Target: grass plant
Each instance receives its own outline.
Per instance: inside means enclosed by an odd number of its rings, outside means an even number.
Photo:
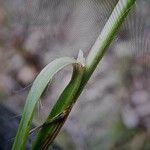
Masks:
[[[39,74],[36,78],[32,86],[27,98],[22,117],[18,130],[13,146],[12,150],[21,150],[25,149],[25,145],[29,134],[30,134],[30,127],[32,122],[33,116],[37,103],[48,84],[56,73],[62,69],[66,66],[72,64],[73,66],[73,72],[72,77],[69,83],[64,90],[53,107],[45,122],[34,130],[38,130],[37,136],[35,140],[32,145],[32,150],[46,150],[53,141],[59,132],[61,128],[65,122],[71,110],[84,88],[91,76],[100,61],[103,57],[109,46],[118,32],[120,27],[131,9],[135,2],[135,0],[119,0],[107,22],[89,53],[86,59],[83,56],[83,52],[79,51],[78,57],[77,59],[65,57],[56,59],[46,66]]]

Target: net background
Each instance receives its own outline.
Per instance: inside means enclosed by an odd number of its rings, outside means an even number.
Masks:
[[[79,49],[83,50],[86,56],[107,20],[117,0],[85,0],[72,0],[19,0],[0,0],[0,55],[0,95],[1,103],[20,113],[24,105],[27,93],[36,74],[48,63],[56,58],[63,56],[67,56],[76,57]],[[150,32],[150,19],[149,15],[150,3],[148,0],[138,0],[135,8],[120,31],[103,60],[95,72],[75,107],[72,112],[61,133],[57,140],[66,149],[86,150],[91,149],[96,150],[100,147],[102,149],[109,149],[113,144],[114,140],[110,135],[110,130],[120,115],[127,127],[138,127],[139,121],[149,129],[149,108],[150,104],[149,100],[150,82],[149,76],[150,48],[149,42]],[[50,109],[56,100],[58,96],[70,79],[71,73],[69,66],[58,74],[49,87],[39,107],[35,116],[35,122],[39,124],[43,122]],[[143,99],[140,104],[139,99]]]

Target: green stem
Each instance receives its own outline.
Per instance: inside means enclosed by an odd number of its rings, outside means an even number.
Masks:
[[[58,114],[71,104],[76,101],[80,94],[83,90],[84,87],[94,71],[96,67],[104,55],[109,46],[114,38],[124,20],[135,2],[135,0],[119,0],[119,1],[111,15],[103,29],[100,35],[93,46],[86,60],[86,66],[85,70],[80,86],[78,85],[77,89],[72,90],[73,97],[70,97],[66,102],[66,96],[70,96],[68,94],[72,95],[69,92],[69,88],[77,84],[72,79],[70,83],[67,87],[66,87],[61,96],[55,105],[51,112],[49,117],[47,118],[49,119],[53,117]],[[33,146],[33,149],[47,149],[49,145],[56,136],[61,128],[65,121],[64,119],[61,123],[59,122],[41,129],[38,134],[37,138]],[[75,75],[74,77],[79,74],[73,74]],[[65,119],[66,119],[69,114],[69,111],[68,114]],[[47,142],[45,144],[44,140],[45,141]]]
[[[76,98],[78,98],[82,92],[84,88],[94,71],[101,60],[108,49],[108,48],[113,40],[126,17],[134,4],[136,0],[119,0],[119,1],[113,11],[107,22],[104,27],[96,41],[89,53],[86,60],[86,66],[84,75],[82,80],[81,85],[76,96]]]

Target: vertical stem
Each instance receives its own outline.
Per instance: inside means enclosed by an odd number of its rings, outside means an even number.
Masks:
[[[73,90],[73,93],[76,94],[72,96],[74,97],[68,98],[66,103],[67,105],[71,103],[70,102],[74,101],[78,98],[84,87],[94,71],[96,67],[100,61],[114,38],[125,18],[129,12],[135,2],[135,0],[119,0],[119,1],[111,15],[103,29],[100,35],[93,46],[87,58],[86,62],[85,71],[83,77],[79,86],[77,89]],[[56,125],[50,126],[46,128],[41,129],[41,131],[39,131],[37,138],[34,144],[33,145],[32,149],[37,149],[35,150],[41,149],[41,148],[46,150],[48,147],[48,146],[56,136],[58,133],[61,127],[59,127],[59,125],[63,125],[64,123],[63,121],[62,124],[58,124],[58,128]],[[63,103],[66,98],[66,94],[70,94],[69,91],[70,86],[73,86],[73,84],[70,84],[65,90],[60,98],[57,102],[52,111],[50,114],[50,117],[53,112],[56,116],[58,112],[56,111],[60,110],[60,106],[62,110],[64,108],[58,104],[61,103]],[[42,147],[44,142],[47,137],[48,140],[50,136],[52,139],[51,134],[53,135],[54,127],[56,127],[57,131],[57,133],[53,136],[55,136],[52,140],[48,141],[46,139],[46,145],[44,145],[44,148]],[[79,74],[75,74],[75,78],[77,75]]]
[[[120,27],[131,9],[134,4],[136,0],[119,0],[107,22],[104,27],[96,41],[89,53],[86,60],[86,66],[85,71],[80,87],[76,96],[76,98],[78,98],[83,90],[86,84],[90,78],[92,74],[96,68],[99,62],[100,62],[112,41],[116,35]]]

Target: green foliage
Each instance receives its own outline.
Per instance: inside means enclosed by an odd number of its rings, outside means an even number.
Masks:
[[[64,123],[68,116],[73,106],[83,89],[89,79],[111,43],[128,13],[135,1],[136,0],[119,0],[119,1],[107,22],[102,31],[91,50],[84,65],[84,60],[82,52],[80,50],[79,55],[77,60],[70,58],[66,57],[64,58],[60,58],[55,60],[44,68],[35,80],[27,98],[26,104],[24,108],[23,115],[19,127],[15,140],[13,147],[14,150],[19,150],[24,149],[26,141],[28,136],[33,115],[37,102],[42,94],[47,85],[55,74],[61,69],[67,65],[74,64],[73,74],[70,82],[64,90],[57,101],[44,124],[40,126],[41,130],[39,131],[36,139],[33,145],[32,149],[38,150],[39,149],[48,149],[48,147],[55,138],[59,132]]]
[[[32,119],[33,117],[34,111],[37,103],[40,98],[40,97],[44,91],[44,90],[54,75],[59,71],[66,66],[70,64],[74,64],[78,63],[79,66],[81,66],[76,60],[72,58],[64,57],[65,58],[60,58],[55,60],[46,66],[40,73],[36,78],[28,95],[27,99],[22,116],[22,117],[18,130],[13,147],[14,150],[17,150],[24,149],[26,143],[30,128]],[[75,67],[77,66],[76,64]]]

